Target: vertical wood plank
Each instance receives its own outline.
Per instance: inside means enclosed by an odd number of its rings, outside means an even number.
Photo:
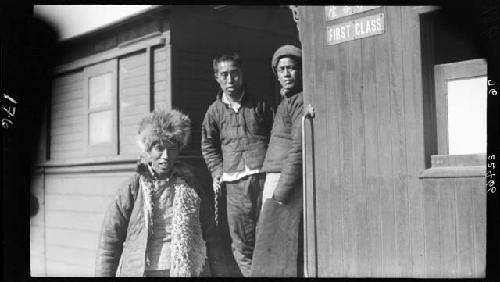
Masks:
[[[439,189],[441,189],[440,185],[435,185],[429,181],[423,180],[423,191],[424,195],[423,197],[424,203],[423,207],[425,230],[425,252],[426,256],[425,267],[425,277],[438,278],[442,276],[441,255],[441,239],[440,228],[441,224],[439,211],[440,197]]]
[[[362,56],[362,47],[363,41],[359,40],[349,42],[350,81],[351,87],[352,103],[353,137],[351,141],[353,145],[353,201],[351,207],[353,210],[353,230],[354,244],[353,271],[352,275],[365,277],[369,276],[370,269],[366,266],[369,264],[368,242],[366,237],[368,224],[367,220],[366,199],[367,201],[366,177],[365,173],[366,171],[365,148],[363,142],[365,139],[364,127],[365,129],[363,107],[362,86],[363,76],[361,60]]]
[[[410,229],[413,272],[414,276],[421,277],[425,274],[424,268],[427,257],[423,250],[425,249],[423,233],[425,234],[423,215],[424,210],[421,183],[417,178],[420,172],[425,168],[423,146],[421,140],[423,140],[422,125],[422,102],[420,60],[419,37],[418,16],[413,12],[411,7],[401,6],[402,14],[402,40],[403,78],[405,142],[406,154],[404,158],[407,164],[407,169],[406,176],[408,180],[408,187],[410,203]]]
[[[483,185],[485,181],[484,178],[477,178],[473,180],[472,187],[472,203],[474,220],[474,238],[475,246],[474,263],[475,261],[474,270],[474,277],[479,278],[484,278],[486,273],[485,274],[486,262],[486,219],[486,202],[487,194],[486,190]]]
[[[390,69],[390,102],[391,118],[390,122],[391,132],[392,163],[393,162],[392,172],[394,183],[395,223],[396,227],[395,238],[396,242],[397,264],[401,270],[401,275],[406,277],[411,276],[412,272],[411,249],[410,242],[411,237],[409,232],[410,228],[408,189],[408,184],[406,174],[407,169],[406,156],[404,102],[402,48],[403,48],[402,41],[403,35],[401,13],[401,7],[388,7],[387,10],[386,22],[387,28],[390,32],[388,36],[389,65]]]
[[[304,101],[304,105],[310,103],[315,105],[318,115],[314,121],[314,133],[322,134],[321,130],[324,126],[324,122],[320,115],[323,109],[322,95],[317,92],[316,76],[317,68],[315,56],[317,53],[313,38],[315,34],[313,31],[316,27],[314,12],[315,7],[301,7],[301,19],[303,23],[299,26],[304,37],[309,39],[304,41],[303,50]],[[305,164],[307,169],[306,174],[306,179],[312,180],[306,182],[306,192],[303,197],[306,197],[306,220],[303,222],[306,223],[305,242],[304,250],[306,258],[306,263],[308,271],[305,274],[309,277],[313,277],[317,276],[316,266],[317,262],[315,254],[316,250],[315,241],[314,216],[315,210],[313,199],[313,179],[317,176],[318,182],[320,178],[321,157],[312,159],[306,155],[307,159]],[[316,134],[311,141],[310,136],[306,136],[306,148],[307,152],[312,152],[312,144],[317,149],[319,145]],[[317,171],[314,173],[312,169],[315,164]]]
[[[343,273],[347,276],[352,276],[354,273],[354,231],[353,201],[354,197],[353,188],[354,177],[353,162],[353,148],[352,137],[353,133],[352,104],[352,94],[350,79],[350,71],[349,50],[353,43],[348,43],[343,46],[339,46],[335,54],[337,57],[335,61],[336,79],[335,88],[339,98],[340,130],[340,134],[338,137],[340,141],[340,149],[339,160],[341,168],[341,178],[342,210],[342,233],[343,241],[342,245]]]
[[[146,48],[146,52],[145,57],[147,69],[146,72],[146,81],[148,85],[146,100],[146,104],[148,105],[148,112],[151,112],[154,108],[154,52],[152,51],[153,47],[152,48],[151,46]]]
[[[434,189],[437,189],[440,197],[439,210],[440,221],[441,249],[441,262],[443,277],[450,278],[457,278],[457,262],[456,233],[455,235],[457,217],[455,210],[456,210],[455,191],[456,187],[454,187],[452,180],[448,179],[437,179],[428,181],[434,184]]]
[[[331,229],[331,219],[325,211],[331,209],[330,196],[332,192],[330,189],[330,177],[332,167],[328,167],[328,154],[319,157],[319,153],[318,149],[331,142],[327,128],[330,121],[328,117],[329,108],[332,104],[326,104],[327,96],[332,94],[327,92],[326,86],[328,78],[326,77],[325,48],[321,42],[325,42],[324,33],[314,32],[313,41],[316,45],[315,50],[315,68],[317,72],[315,76],[315,85],[318,101],[314,104],[319,106],[318,111],[322,113],[321,118],[315,118],[318,122],[319,127],[315,127],[314,134],[314,138],[318,140],[315,143],[315,158],[319,158],[315,167],[317,175],[315,175],[316,181],[314,197],[316,208],[315,212],[316,220],[315,224],[317,240],[316,242],[317,264],[317,275],[322,277],[330,275],[329,271],[332,260],[328,256],[330,247],[323,246],[326,244],[331,245],[332,239],[332,233],[328,233]],[[316,30],[320,30],[324,29],[324,22],[316,22]],[[314,8],[315,19],[319,16],[322,11],[318,7]],[[323,244],[321,248],[319,244]]]
[[[395,205],[393,173],[392,154],[393,149],[391,139],[392,139],[391,116],[390,78],[390,61],[389,57],[391,45],[390,37],[398,29],[394,30],[387,28],[388,32],[383,37],[376,40],[375,44],[376,56],[375,54],[376,66],[376,84],[375,82],[377,97],[376,105],[377,111],[378,140],[377,147],[378,147],[377,162],[380,178],[378,182],[378,188],[380,192],[377,204],[379,211],[380,244],[379,256],[381,271],[379,276],[397,276],[400,272],[397,266],[398,257],[396,253],[395,222]],[[390,15],[393,11],[384,7],[386,27],[390,21],[395,20]]]
[[[328,254],[330,262],[327,267],[327,271],[325,276],[334,277],[343,277],[343,206],[344,199],[343,192],[343,187],[340,182],[340,171],[342,167],[340,160],[341,152],[341,141],[342,131],[341,127],[342,123],[340,118],[341,114],[341,98],[344,93],[340,91],[339,74],[339,69],[334,66],[345,65],[345,58],[340,55],[339,46],[332,48],[326,48],[327,55],[326,78],[325,104],[329,106],[332,110],[327,111],[327,140],[330,140],[330,144],[327,148],[327,166],[330,172],[328,179],[330,188],[328,194],[326,208],[328,210],[327,217],[329,219],[327,232],[330,236],[328,250]]]
[[[381,222],[379,210],[380,196],[380,188],[381,178],[378,164],[379,158],[379,121],[377,105],[379,99],[378,95],[376,79],[376,74],[385,71],[376,65],[376,57],[381,55],[376,48],[375,41],[380,41],[382,37],[367,37],[362,42],[362,81],[363,89],[362,93],[364,120],[364,140],[357,140],[357,142],[363,142],[365,149],[365,174],[366,198],[366,219],[365,232],[371,236],[364,236],[367,245],[368,261],[369,277],[381,277],[381,264],[382,260],[381,251]]]
[[[456,188],[457,214],[457,230],[458,250],[457,254],[458,258],[458,276],[462,278],[469,277],[473,277],[474,269],[474,252],[473,229],[472,191],[473,187],[470,180],[456,179],[454,182]]]

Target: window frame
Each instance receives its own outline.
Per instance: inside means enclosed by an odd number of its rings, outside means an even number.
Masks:
[[[449,155],[448,126],[448,90],[447,86],[449,81],[460,79],[467,79],[484,76],[487,76],[487,64],[485,59],[473,59],[452,63],[447,63],[434,66],[435,103],[436,107],[437,140],[437,153],[440,155]],[[473,155],[484,155],[484,153],[479,153],[477,154],[470,154]]]
[[[119,136],[118,127],[118,59],[115,58],[110,60],[93,65],[84,68],[84,114],[85,118],[84,122],[85,154],[88,157],[103,156],[114,156],[119,154],[119,145],[118,136]],[[89,130],[90,114],[104,111],[111,110],[112,114],[112,129],[111,142],[102,144],[90,145],[90,134]],[[107,73],[111,73],[111,105],[103,107],[98,107],[94,109],[89,109],[90,90],[89,83],[91,78],[97,76],[106,74]]]

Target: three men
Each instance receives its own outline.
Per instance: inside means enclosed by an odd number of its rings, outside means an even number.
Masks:
[[[263,100],[245,90],[240,58],[237,54],[221,56],[213,60],[213,66],[215,78],[221,89],[216,99],[210,106],[206,112],[202,126],[202,154],[213,178],[213,186],[216,193],[221,189],[221,184],[225,182],[227,197],[227,216],[232,244],[233,254],[243,276],[250,276],[255,239],[255,229],[262,201],[261,195],[265,179],[265,175],[261,170],[266,153],[273,119],[271,106]]]

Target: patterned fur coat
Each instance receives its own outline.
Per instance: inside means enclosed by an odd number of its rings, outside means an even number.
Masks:
[[[97,252],[95,276],[143,276],[145,269],[145,254],[152,223],[151,176],[145,164],[139,164],[136,174],[131,178],[126,186],[119,190],[117,195],[105,215]],[[176,163],[172,177],[175,194],[173,201],[172,235],[171,248],[171,276],[180,276],[184,277],[218,275],[210,272],[211,268],[217,269],[217,265],[221,263],[220,248],[213,219],[213,212],[206,196],[199,187],[192,172],[185,164]]]

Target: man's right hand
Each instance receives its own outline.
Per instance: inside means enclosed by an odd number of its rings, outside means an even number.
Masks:
[[[216,176],[213,180],[213,190],[216,195],[218,195],[220,193],[221,187],[221,176]]]

